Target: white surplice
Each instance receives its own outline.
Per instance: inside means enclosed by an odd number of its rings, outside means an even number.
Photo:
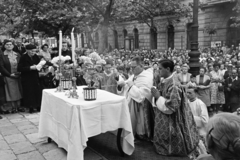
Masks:
[[[189,104],[194,117],[195,122],[199,131],[199,133],[201,136],[205,136],[206,134],[206,127],[205,129],[207,122],[208,124],[209,118],[208,111],[206,106],[205,103],[200,100],[201,99],[196,98],[196,100],[192,102],[189,101]]]
[[[145,70],[137,76],[132,75],[125,83],[127,83],[127,81],[133,81],[134,85],[129,88],[126,84],[119,92],[118,90],[118,94],[126,96],[129,106],[130,113],[133,130],[133,133],[137,133],[139,135],[149,135],[148,127],[146,125],[144,118],[145,115],[143,107],[146,107],[142,105],[146,104],[143,102],[146,100],[152,103],[152,98],[151,89],[153,86],[153,70],[154,69],[150,68],[146,70]]]

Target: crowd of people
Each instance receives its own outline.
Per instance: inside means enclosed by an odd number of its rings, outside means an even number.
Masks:
[[[95,69],[102,77],[96,87],[118,95],[125,96],[128,102],[132,125],[133,132],[136,140],[143,140],[152,141],[155,149],[158,154],[169,156],[188,156],[194,159],[211,159],[207,153],[211,153],[215,159],[240,159],[240,118],[236,112],[239,107],[240,87],[240,48],[232,46],[231,48],[217,46],[213,48],[200,49],[201,54],[199,61],[202,65],[199,71],[199,75],[193,75],[189,73],[189,61],[188,50],[182,50],[170,49],[164,52],[153,50],[136,50],[132,52],[127,50],[120,49],[99,55],[106,63],[96,63]],[[16,112],[24,112],[27,108],[31,114],[36,109],[40,112],[41,100],[41,94],[43,89],[56,88],[59,84],[59,78],[55,72],[59,69],[51,63],[51,59],[58,56],[58,49],[54,48],[50,49],[46,43],[40,47],[31,44],[24,44],[10,40],[5,40],[0,54],[0,113],[5,114]],[[88,71],[83,61],[81,61],[81,57],[90,55],[95,50],[87,49],[77,49],[76,52],[77,65],[72,68],[76,71],[77,85],[79,86],[88,84],[83,75]],[[69,45],[65,40],[62,45],[62,56],[73,56]],[[43,68],[39,69],[38,65],[43,58],[46,63]],[[66,65],[73,66],[69,60]]]

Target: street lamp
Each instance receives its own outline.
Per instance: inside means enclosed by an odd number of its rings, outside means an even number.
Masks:
[[[190,58],[189,63],[190,68],[189,72],[194,75],[198,75],[199,73],[200,64],[199,59],[200,54],[199,50],[198,41],[198,27],[199,29],[198,20],[198,14],[199,6],[198,8],[199,2],[199,0],[192,0],[194,1],[193,8],[193,23],[191,27],[192,27],[192,33],[191,31],[192,37],[191,48],[191,52],[189,54]]]

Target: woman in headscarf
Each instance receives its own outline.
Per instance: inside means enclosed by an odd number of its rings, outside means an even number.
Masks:
[[[24,109],[20,109],[20,101],[22,98],[22,90],[20,79],[20,74],[17,70],[17,67],[20,59],[20,55],[12,50],[14,46],[11,40],[5,40],[2,51],[3,51],[3,54],[0,54],[0,62],[1,67],[0,67],[2,71],[1,72],[4,77],[5,87],[5,92],[6,100],[11,107],[12,107],[11,111],[14,112],[20,111],[24,111]]]
[[[22,78],[22,82],[24,101],[24,105],[29,108],[29,112],[32,113],[33,113],[33,109],[36,108],[39,110],[40,110],[41,97],[41,91],[39,79],[39,73],[36,66],[40,61],[39,57],[36,54],[36,46],[31,44],[30,44],[26,46],[26,48],[27,52],[21,57],[18,67],[18,71],[21,72]]]

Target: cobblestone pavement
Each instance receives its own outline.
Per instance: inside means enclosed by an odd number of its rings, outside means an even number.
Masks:
[[[30,114],[28,113],[19,113],[15,114],[0,115],[4,118],[0,120],[0,160],[67,160],[67,153],[64,149],[58,148],[57,144],[53,142],[47,144],[47,139],[39,139],[38,135],[39,113]],[[152,145],[146,142],[141,142],[136,144],[134,153],[130,156],[121,157],[117,149],[116,142],[116,136],[111,132],[103,134],[93,137],[89,139],[88,146],[84,151],[84,160],[148,160],[189,160],[188,158],[170,157],[165,157],[157,155],[154,151]]]
[[[67,153],[64,149],[58,148],[54,142],[48,144],[46,139],[38,139],[38,135],[39,113],[30,114],[26,113],[19,113],[15,114],[0,115],[4,118],[0,120],[0,160],[67,160]],[[105,159],[91,149],[87,148],[84,151],[85,160],[102,160]]]

